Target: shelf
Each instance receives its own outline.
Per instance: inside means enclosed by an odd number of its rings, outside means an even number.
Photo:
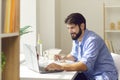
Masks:
[[[116,6],[112,5],[114,6],[105,6],[105,8],[120,8],[120,5],[114,5]]]
[[[119,41],[120,39],[119,34],[120,36],[120,31],[119,27],[120,23],[119,24],[120,19],[119,14],[120,16],[120,0],[109,0],[109,2],[106,2],[105,6],[104,4],[104,30],[105,28],[104,33],[104,39],[107,39],[108,40],[106,44],[109,44],[107,46],[109,50],[110,51],[116,53],[120,53],[119,48],[120,50],[120,45]]]
[[[20,44],[19,28],[20,30],[19,26],[20,28],[20,0],[0,0],[0,52],[3,52],[5,56],[6,59],[4,69],[3,68],[1,72],[0,70],[0,80],[20,80],[19,75],[20,71],[19,70],[19,60]],[[4,31],[2,30],[7,29],[3,26],[6,26],[9,30],[12,33],[3,33]],[[14,27],[9,27],[12,26]],[[0,55],[1,57],[1,53]],[[5,24],[7,25],[4,25]],[[12,29],[13,28],[15,29]]]
[[[105,32],[120,32],[120,30],[105,30]]]
[[[18,36],[20,34],[17,32],[13,33],[6,33],[0,34],[1,39],[2,38],[11,37]]]

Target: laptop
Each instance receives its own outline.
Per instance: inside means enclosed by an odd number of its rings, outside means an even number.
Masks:
[[[47,71],[44,69],[45,67],[41,65],[40,67],[39,63],[40,59],[39,61],[37,58],[36,46],[33,46],[28,44],[24,44],[23,48],[24,46],[25,59],[27,67],[32,70],[36,72],[43,73],[52,73],[57,72],[61,72],[64,70],[57,70]],[[42,65],[44,65],[49,63],[45,63]]]

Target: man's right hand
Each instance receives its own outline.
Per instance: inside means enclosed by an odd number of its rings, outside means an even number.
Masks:
[[[62,59],[61,55],[57,54],[55,56],[54,54],[54,59],[55,61],[62,60]]]
[[[68,55],[64,57],[58,54],[57,54],[55,55],[54,56],[54,60],[57,61],[62,60],[64,63],[64,60],[68,60],[75,61],[76,59],[70,54],[68,54]]]

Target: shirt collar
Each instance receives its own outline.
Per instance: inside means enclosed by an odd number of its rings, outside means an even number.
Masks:
[[[89,30],[87,28],[84,33],[84,35],[81,42],[81,45],[84,43],[85,39],[89,32]],[[79,44],[78,40],[74,40],[76,44]]]

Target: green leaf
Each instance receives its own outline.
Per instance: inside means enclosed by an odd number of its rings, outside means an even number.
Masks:
[[[32,26],[25,26],[22,28],[20,28],[20,32],[22,32],[29,28],[30,27]]]
[[[2,61],[1,64],[1,69],[3,70],[4,67],[6,62],[6,58],[3,52],[1,54]]]
[[[26,34],[31,32],[33,31],[28,31],[28,28],[32,27],[30,26],[25,26],[22,28],[20,28],[20,36],[24,34]]]
[[[33,31],[28,31],[24,32],[21,32],[20,35],[26,34],[31,32]]]

